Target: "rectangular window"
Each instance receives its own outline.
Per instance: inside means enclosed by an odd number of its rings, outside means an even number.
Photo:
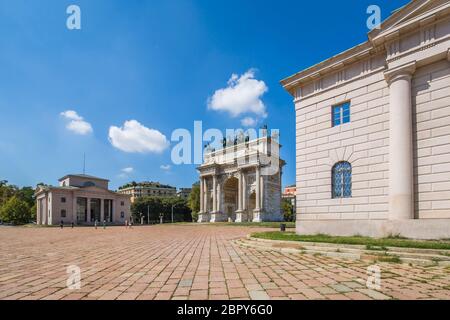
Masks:
[[[66,203],[66,198],[65,197],[61,197],[61,203]]]
[[[336,126],[350,122],[350,102],[348,102],[338,105],[332,107],[332,116],[333,126]]]
[[[122,220],[125,216],[125,214],[122,210],[121,215]]]
[[[124,206],[124,201],[121,201],[121,206]]]
[[[67,210],[63,209],[61,211],[61,218],[65,218],[66,216],[66,211]]]

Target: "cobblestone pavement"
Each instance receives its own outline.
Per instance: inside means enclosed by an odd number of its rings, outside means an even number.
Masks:
[[[130,230],[123,227],[110,227],[105,230],[90,228],[24,228],[0,227],[0,299],[268,299],[450,299],[450,269],[436,266],[430,267],[410,266],[406,264],[379,263],[382,272],[381,291],[366,288],[368,263],[327,257],[266,251],[238,246],[233,240],[262,229],[243,227],[196,225],[164,225],[166,226],[134,227]],[[69,265],[78,265],[81,269],[81,289],[69,290],[66,286],[68,276],[66,272]]]

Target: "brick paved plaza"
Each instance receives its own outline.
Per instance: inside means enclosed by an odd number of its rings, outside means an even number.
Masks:
[[[106,229],[80,228],[61,230],[57,228],[24,228],[0,227],[1,252],[0,257],[0,299],[265,299],[450,299],[450,269],[443,267],[430,267],[410,266],[405,264],[379,263],[382,271],[381,292],[365,288],[367,262],[345,260],[325,257],[267,251],[240,247],[232,241],[260,229],[243,227],[196,225],[163,225],[165,226],[135,227],[131,230],[124,227],[111,227]],[[67,277],[66,268],[70,265],[78,265],[82,271],[81,290],[69,290],[66,286]]]

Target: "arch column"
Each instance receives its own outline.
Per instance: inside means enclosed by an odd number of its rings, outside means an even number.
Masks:
[[[207,180],[205,176],[203,179],[203,205],[204,213],[209,213],[208,199],[208,195]]]
[[[218,182],[217,185],[217,197],[216,202],[217,200],[216,207],[216,212],[220,214],[222,213],[221,206],[222,188],[220,182]]]
[[[236,218],[235,222],[243,222],[243,218],[242,201],[243,194],[242,190],[243,174],[241,170],[239,170],[238,181],[238,209],[236,212]]]
[[[261,170],[259,165],[257,165],[255,171],[255,180],[256,184],[255,197],[255,206],[253,218],[253,222],[261,222],[261,176],[260,172]]]
[[[207,188],[206,177],[200,177],[200,210],[198,218],[198,223],[205,222],[209,222],[209,217],[207,201]]]
[[[199,198],[200,206],[199,210],[200,210],[199,214],[202,214],[204,212],[203,195],[203,177],[200,177],[200,191]]]
[[[213,175],[213,204],[212,213],[216,213],[217,211],[217,179],[216,175]]]
[[[220,188],[220,183],[218,183],[217,179],[217,175],[213,174],[213,204],[212,211],[210,217],[210,222],[219,222],[223,220],[224,218],[222,214],[220,213],[219,206],[220,192],[219,194]]]
[[[415,70],[415,62],[384,72],[389,85],[390,100],[389,119],[389,183],[389,220],[397,220],[414,219],[413,154],[413,137],[412,114],[411,81],[412,76]]]

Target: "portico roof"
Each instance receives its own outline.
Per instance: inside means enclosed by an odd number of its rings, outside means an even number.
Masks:
[[[107,179],[97,177],[89,175],[83,174],[68,174],[58,180],[59,181],[65,180],[66,178],[71,177],[76,177],[95,180],[108,181],[109,183],[109,180]]]

